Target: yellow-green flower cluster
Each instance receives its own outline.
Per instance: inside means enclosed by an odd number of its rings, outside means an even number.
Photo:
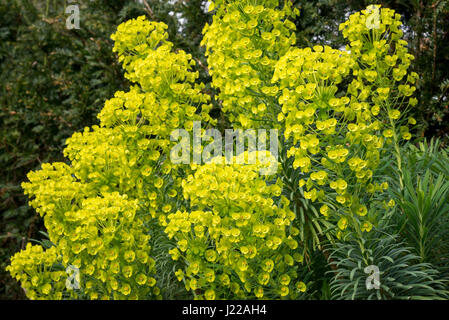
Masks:
[[[173,129],[184,128],[190,131],[193,126],[193,121],[201,121],[215,123],[209,116],[210,106],[210,96],[202,92],[204,83],[195,83],[199,75],[191,70],[195,63],[190,54],[186,54],[183,50],[172,51],[173,44],[167,41],[166,25],[164,23],[148,22],[143,16],[129,21],[119,26],[117,31],[112,37],[115,41],[114,50],[118,52],[120,60],[124,61],[124,67],[128,72],[127,76],[131,81],[140,84],[131,88],[130,93],[117,92],[114,98],[106,102],[105,106],[98,116],[101,122],[101,126],[109,127],[120,126],[126,124],[136,126],[143,135],[154,135],[158,137],[151,143],[160,143],[155,147],[159,147],[166,151],[167,146],[163,140],[168,138]]]
[[[95,185],[78,182],[72,174],[74,170],[64,163],[56,163],[52,165],[45,164],[42,170],[29,174],[30,182],[23,185],[26,193],[35,196],[31,203],[43,217],[50,239],[56,246],[60,263],[65,268],[72,265],[78,269],[81,280],[80,284],[83,294],[92,299],[135,299],[141,297],[160,297],[160,290],[155,285],[155,262],[150,256],[149,235],[142,218],[137,215],[138,200],[129,200],[126,194],[102,192],[101,196],[96,195],[97,189],[88,190]],[[19,263],[13,261],[11,266],[18,272],[22,268]],[[19,253],[24,258],[33,251]],[[24,268],[21,273],[28,273]]]
[[[113,52],[117,52],[119,59],[123,64],[124,69],[128,72],[128,76],[131,80],[133,77],[133,73],[136,72],[137,68],[136,64],[140,63],[150,52],[155,50],[158,46],[163,45],[171,46],[171,43],[167,41],[168,35],[166,31],[167,27],[164,23],[149,22],[144,16],[137,17],[139,18],[129,20],[121,24],[117,28],[117,32],[110,37],[115,42]]]
[[[415,120],[411,118],[405,126],[401,126],[400,133],[395,132],[395,127],[402,123],[400,106],[405,110],[409,107],[414,107],[417,103],[417,99],[412,96],[416,89],[415,85],[419,76],[414,72],[407,72],[414,57],[412,54],[408,53],[407,42],[402,39],[403,33],[401,29],[402,24],[400,20],[401,16],[389,8],[382,8],[378,5],[372,5],[366,9],[351,15],[347,21],[340,25],[340,29],[349,43],[347,49],[356,62],[353,71],[354,78],[348,91],[351,95],[356,96],[370,104],[371,113],[376,116],[383,113],[388,115],[389,124],[383,135],[388,139],[399,133],[404,140],[409,140],[411,136],[407,124],[414,124]]]
[[[166,32],[167,27],[164,23],[148,21],[142,16],[119,25],[116,33],[110,37],[115,41],[114,51],[118,53],[119,59],[127,72],[126,77],[131,81],[139,84],[128,93],[118,92],[114,98],[107,102],[99,116],[103,126],[110,126],[125,123],[141,124],[150,127],[157,125],[161,127],[153,129],[158,136],[165,136],[170,134],[170,128],[177,128],[188,121],[187,127],[192,127],[192,122],[196,120],[212,121],[208,113],[211,107],[208,103],[211,97],[203,93],[204,83],[197,84],[198,72],[192,72],[191,68],[196,64],[191,55],[186,53],[182,50],[172,51],[173,44],[165,39],[169,36]],[[202,107],[201,117],[195,116],[198,107]],[[160,125],[167,123],[167,128]]]
[[[296,215],[290,210],[290,201],[282,195],[283,186],[274,169],[268,177],[270,163],[248,161],[259,153],[246,153],[234,158],[232,164],[220,157],[205,165],[189,167],[170,163],[169,153],[175,143],[169,138],[174,129],[182,128],[192,132],[194,120],[215,126],[209,114],[211,107],[210,100],[192,67],[196,62],[182,50],[174,51],[163,23],[149,22],[143,16],[120,25],[112,38],[128,78],[133,84],[128,92],[118,91],[98,115],[101,124],[77,133],[68,139],[64,154],[71,163],[42,164],[42,169],[28,175],[30,182],[22,184],[31,204],[43,218],[53,247],[29,246],[14,256],[8,270],[22,285],[30,299],[64,299],[68,298],[119,299],[162,298],[155,279],[155,261],[151,258],[150,227],[157,223],[176,244],[168,253],[183,266],[175,274],[198,299],[253,298],[296,298],[307,289],[298,274],[298,265],[303,259],[298,241],[300,231],[292,225]],[[268,0],[215,0],[209,7],[217,10],[212,23],[204,28],[204,38],[213,86],[220,90],[219,99],[232,124],[245,128],[277,128],[283,130],[283,147],[287,147],[287,157],[293,157],[293,168],[305,177],[298,182],[305,198],[320,203],[320,212],[325,219],[334,220],[338,238],[348,229],[369,233],[375,223],[375,207],[371,202],[374,193],[386,190],[389,184],[374,179],[383,147],[388,143],[411,138],[408,126],[416,124],[414,118],[403,120],[404,109],[415,106],[417,101],[413,96],[418,75],[408,71],[412,58],[402,37],[400,17],[391,10],[373,6],[351,16],[340,28],[349,43],[345,51],[319,46],[303,49],[295,48],[295,25],[288,19],[297,15],[290,1]],[[65,286],[69,275],[65,270],[72,267],[78,270],[79,290]],[[267,152],[262,158],[274,160]]]
[[[219,99],[222,100],[223,111],[229,114],[230,121],[244,128],[258,127],[262,124],[261,120],[265,120],[272,126],[279,110],[274,97],[277,95],[279,88],[270,81],[277,61],[296,41],[294,31],[297,26],[287,18],[295,16],[298,12],[291,8],[291,4],[288,0],[281,6],[278,0],[262,1],[238,0],[236,1],[214,1],[218,8],[211,25],[206,25],[203,31],[204,35],[202,43],[206,45],[206,51],[213,86],[220,89]]]
[[[30,182],[22,185],[31,199],[30,203],[43,217],[50,239],[56,246],[63,267],[74,266],[80,269],[81,282],[80,297],[96,299],[160,298],[160,289],[156,286],[154,261],[151,257],[148,221],[172,210],[176,203],[175,197],[181,190],[177,169],[168,158],[169,152],[174,143],[170,139],[171,131],[180,127],[191,131],[195,120],[213,123],[208,114],[210,97],[202,92],[203,84],[196,84],[198,74],[190,70],[194,62],[191,56],[182,51],[172,52],[172,44],[167,41],[166,26],[162,23],[148,22],[142,16],[121,25],[112,37],[116,42],[114,49],[123,63],[129,79],[136,84],[127,92],[117,92],[115,97],[106,102],[104,109],[99,114],[100,124],[75,134],[68,140],[64,154],[71,161],[70,165],[60,163],[44,164],[41,170],[29,174]],[[17,263],[14,270],[16,275],[27,272]],[[21,256],[27,256],[31,251],[24,251]]]
[[[359,195],[358,190],[368,187],[379,159],[379,149],[383,147],[384,141],[378,134],[381,124],[369,111],[369,105],[360,101],[358,97],[338,95],[338,86],[345,77],[349,76],[355,63],[350,54],[328,47],[317,46],[313,48],[293,49],[282,58],[277,65],[273,80],[279,82],[283,92],[278,101],[282,106],[282,111],[278,116],[278,120],[285,124],[285,138],[290,140],[292,145],[287,154],[294,157],[293,168],[301,170],[309,178],[300,180],[299,187],[305,187],[304,197],[309,200],[322,202],[321,213],[324,217],[335,216],[343,218],[350,212],[357,212],[359,219],[366,215],[356,211],[369,193]],[[340,223],[341,229],[346,229],[346,224]]]
[[[39,245],[34,245],[28,243],[25,250],[18,252],[11,259],[11,264],[6,269],[11,275],[15,279],[20,282],[28,298],[35,300],[47,299],[54,300],[59,300],[63,298],[63,295],[67,295],[67,290],[65,284],[68,275],[61,266],[61,257],[56,247],[52,247],[44,251],[43,247]]]
[[[368,205],[374,192],[384,190],[382,185],[371,179],[379,163],[380,153],[385,144],[392,141],[391,137],[396,137],[396,127],[401,115],[397,100],[409,97],[415,89],[411,85],[417,80],[417,75],[413,73],[407,77],[407,84],[395,85],[394,81],[399,81],[406,75],[412,56],[407,53],[406,43],[400,39],[402,32],[398,29],[401,24],[398,16],[392,11],[374,6],[353,15],[342,25],[343,35],[351,42],[346,51],[336,50],[326,46],[317,46],[303,49],[293,48],[278,61],[273,78],[273,83],[279,83],[281,91],[278,101],[282,108],[277,119],[285,124],[285,137],[292,144],[287,154],[294,157],[293,167],[307,176],[298,185],[305,188],[304,198],[323,203],[320,211],[325,217],[334,216],[338,217],[339,237],[349,222],[354,223],[357,230],[371,231],[373,219],[368,213]],[[407,126],[401,126],[400,132],[405,139],[411,137]],[[343,80],[350,81],[346,94],[339,91]],[[377,13],[379,16],[369,17]]]
[[[176,240],[177,246],[170,251],[172,258],[183,262],[186,266],[175,273],[180,281],[184,281],[187,290],[193,291],[197,299],[274,298],[290,297],[294,298],[306,289],[305,284],[298,280],[297,266],[303,259],[297,242],[294,238],[300,231],[291,226],[295,216],[289,208],[289,201],[281,195],[282,187],[280,180],[273,184],[267,184],[267,178],[259,174],[261,166],[256,164],[238,165],[227,165],[210,163],[199,167],[195,173],[183,181],[184,197],[190,201],[191,211],[181,211],[168,215],[167,226],[165,230],[169,237]]]
[[[91,191],[112,192],[118,192],[139,200],[140,207],[150,210],[151,216],[159,215],[162,206],[172,202],[173,195],[177,193],[176,189],[180,189],[179,182],[176,177],[175,165],[171,164],[167,158],[169,147],[172,143],[169,139],[150,138],[141,127],[129,125],[120,127],[108,128],[95,126],[91,129],[87,128],[83,133],[75,133],[68,141],[68,145],[64,152],[72,162],[71,168],[73,175]],[[162,144],[167,151],[162,149]]]
[[[135,214],[138,207],[137,200],[129,201],[126,195],[121,196],[117,193],[109,193],[101,197],[84,199],[79,207],[73,210],[65,212],[65,224],[61,233],[64,237],[58,241],[58,247],[61,251],[63,264],[76,266],[80,271],[81,285],[84,293],[92,299],[131,299],[160,297],[160,289],[156,287],[155,272],[155,262],[149,255],[151,248],[149,244],[150,237],[147,233],[141,218]]]

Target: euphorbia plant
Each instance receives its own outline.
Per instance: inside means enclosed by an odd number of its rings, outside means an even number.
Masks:
[[[353,15],[340,27],[349,43],[345,51],[321,46],[302,49],[295,47],[294,19],[298,14],[289,1],[218,0],[209,7],[217,10],[212,24],[204,28],[210,75],[223,111],[235,128],[277,128],[281,133],[280,169],[268,176],[259,173],[264,164],[230,163],[216,156],[211,163],[187,165],[171,162],[170,151],[176,142],[169,138],[173,130],[182,128],[191,133],[195,121],[202,121],[203,130],[217,125],[209,115],[211,98],[204,92],[204,84],[197,83],[198,74],[191,71],[194,59],[183,51],[174,51],[162,23],[148,22],[142,17],[121,24],[113,37],[116,51],[126,71],[126,77],[134,83],[129,92],[117,92],[99,114],[100,125],[76,134],[68,140],[65,154],[72,163],[44,165],[41,171],[29,173],[30,182],[23,185],[26,192],[34,198],[31,203],[44,219],[53,247],[45,251],[33,245],[14,256],[9,270],[22,284],[30,298],[144,299],[162,297],[156,282],[158,270],[149,243],[149,233],[159,233],[173,241],[167,252],[177,264],[173,272],[193,297],[200,299],[265,298],[296,298],[308,294],[300,270],[307,261],[310,247],[320,248],[324,237],[339,242],[346,233],[353,232],[360,240],[376,225],[377,217],[384,209],[374,195],[389,187],[376,172],[385,144],[411,138],[400,110],[417,103],[412,97],[417,74],[406,75],[411,60],[402,37],[400,17],[391,10],[374,6]],[[60,284],[68,279],[64,270],[72,266],[79,270],[79,290]],[[246,153],[235,158],[244,156],[248,159],[254,154]]]

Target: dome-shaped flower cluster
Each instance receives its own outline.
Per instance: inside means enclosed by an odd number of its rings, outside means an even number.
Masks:
[[[174,260],[182,259],[186,267],[177,271],[178,280],[184,280],[187,290],[192,290],[197,298],[213,299],[254,298],[278,298],[288,296],[293,299],[306,290],[305,284],[298,279],[297,267],[303,260],[298,243],[293,237],[300,232],[291,225],[296,216],[289,208],[289,201],[281,195],[282,187],[280,180],[272,184],[268,184],[267,176],[261,176],[259,172],[261,165],[242,164],[226,165],[211,163],[199,167],[194,174],[183,180],[183,196],[190,201],[191,211],[179,211],[168,215],[168,222],[165,230],[169,237],[176,239],[177,247],[169,251]]]
[[[104,109],[99,114],[100,124],[73,135],[67,142],[64,154],[71,161],[70,165],[62,163],[44,164],[41,170],[29,174],[29,182],[23,184],[25,191],[33,199],[29,202],[43,216],[50,240],[56,245],[50,250],[44,251],[38,247],[44,257],[52,253],[66,276],[65,269],[72,266],[79,269],[81,291],[71,291],[72,297],[98,299],[113,299],[161,298],[161,293],[155,281],[155,262],[151,257],[151,251],[148,221],[170,210],[180,184],[175,165],[168,160],[169,151],[174,144],[170,139],[171,131],[180,127],[191,131],[195,120],[213,123],[208,114],[210,97],[201,92],[204,85],[195,83],[198,75],[190,70],[194,62],[191,56],[181,51],[173,52],[171,43],[167,41],[166,24],[146,21],[142,16],[121,25],[112,37],[116,41],[114,49],[118,53],[130,80],[137,83],[129,92],[117,92],[114,98],[106,102]],[[28,255],[35,255],[36,249],[23,251],[12,260],[10,269],[13,275],[29,289],[27,293],[30,298],[46,296],[48,284],[42,292],[40,282],[30,282],[26,274],[33,263],[24,258]],[[62,284],[52,284],[52,298],[66,298],[64,280],[61,276]]]
[[[407,100],[415,89],[412,85],[417,81],[417,75],[413,72],[402,82],[413,56],[407,53],[406,42],[400,39],[401,35],[399,16],[391,10],[373,6],[351,16],[341,27],[344,36],[350,42],[345,51],[333,49],[327,46],[317,46],[303,49],[293,48],[282,57],[276,65],[272,81],[279,84],[280,92],[278,101],[282,108],[277,120],[285,124],[284,135],[291,145],[286,154],[294,157],[293,167],[307,175],[300,182],[300,187],[305,187],[304,198],[323,203],[320,211],[327,219],[332,213],[339,219],[337,237],[348,227],[348,220],[357,230],[370,231],[374,222],[375,210],[368,214],[367,207],[372,201],[373,192],[385,190],[381,185],[382,181],[373,181],[373,175],[378,165],[382,150],[386,144],[398,139],[396,129],[401,120],[400,104],[394,101],[405,101],[405,107],[415,105],[414,98]],[[402,137],[407,140],[411,136],[405,124],[400,130]],[[343,81],[350,82],[345,93],[340,89]]]
[[[39,245],[33,245],[28,242],[26,249],[15,254],[11,259],[11,265],[5,269],[10,272],[12,277],[19,281],[26,294],[30,299],[37,300],[45,299],[56,300],[62,299],[63,295],[66,291],[66,287],[65,283],[68,276],[64,269],[58,267],[61,262],[61,258],[55,246],[44,251],[43,247]]]
[[[218,11],[214,16],[212,24],[205,27],[203,31],[204,35],[202,43],[206,46],[210,73],[212,77],[212,85],[220,90],[219,98],[222,102],[224,112],[229,114],[230,121],[244,128],[260,127],[263,121],[272,127],[279,109],[272,102],[279,89],[271,80],[275,65],[279,58],[285,54],[296,41],[295,32],[297,26],[288,18],[295,17],[298,13],[297,9],[292,9],[291,4],[288,0],[280,7],[280,1],[272,0],[270,1],[214,1]]]

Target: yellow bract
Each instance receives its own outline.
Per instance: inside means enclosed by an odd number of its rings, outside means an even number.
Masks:
[[[264,298],[264,290],[271,292],[278,287],[268,284],[268,279],[274,279],[285,288],[290,284],[290,279],[297,279],[296,267],[292,266],[289,256],[298,253],[298,243],[289,234],[290,226],[295,216],[289,209],[289,201],[281,195],[277,205],[272,198],[279,197],[282,185],[279,181],[271,186],[266,184],[268,178],[259,174],[263,164],[236,164],[230,165],[218,164],[224,162],[224,157],[222,162],[216,159],[209,164],[201,165],[193,175],[188,176],[182,183],[184,198],[190,201],[192,212],[181,211],[168,215],[168,223],[165,230],[169,237],[176,240],[178,250],[170,254],[177,260],[180,254],[187,263],[186,269],[178,273],[180,279],[185,279],[187,290],[200,289],[204,294],[197,294],[197,298],[218,299],[227,297],[233,292],[239,298]],[[274,271],[272,257],[279,257]],[[236,286],[245,288],[245,290],[236,290]],[[296,291],[292,289],[292,298]],[[232,158],[234,164],[238,159]],[[211,188],[214,184],[219,188]],[[202,192],[208,188],[210,192]],[[278,260],[284,256],[284,261]],[[200,229],[201,235],[196,231]],[[254,285],[255,280],[259,285]]]
[[[215,5],[219,7],[211,25],[205,25],[202,44],[206,46],[206,54],[208,58],[209,72],[212,77],[212,85],[220,90],[219,97],[222,102],[224,112],[228,114],[230,121],[244,128],[258,127],[272,123],[276,118],[278,111],[272,104],[278,92],[278,87],[272,85],[271,78],[276,62],[296,42],[294,30],[296,25],[287,19],[296,17],[297,12],[291,8],[291,3],[287,1],[270,0],[263,2],[263,5],[252,5],[247,1],[233,1],[229,2],[215,1]],[[263,103],[265,107],[253,108]]]

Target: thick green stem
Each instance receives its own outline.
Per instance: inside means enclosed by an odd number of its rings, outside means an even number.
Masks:
[[[364,261],[365,265],[369,265],[368,260],[368,259],[365,254],[366,254],[366,249],[363,242],[364,237],[360,228],[358,222],[354,217],[353,213],[351,211],[350,214],[353,226],[359,239],[358,243],[361,250],[362,258],[363,256],[363,263]]]
[[[404,188],[403,177],[402,164],[402,160],[401,153],[399,145],[399,141],[395,128],[395,126],[392,119],[390,117],[390,122],[393,132],[393,138],[395,153],[398,168],[398,172],[400,187],[401,192]]]

